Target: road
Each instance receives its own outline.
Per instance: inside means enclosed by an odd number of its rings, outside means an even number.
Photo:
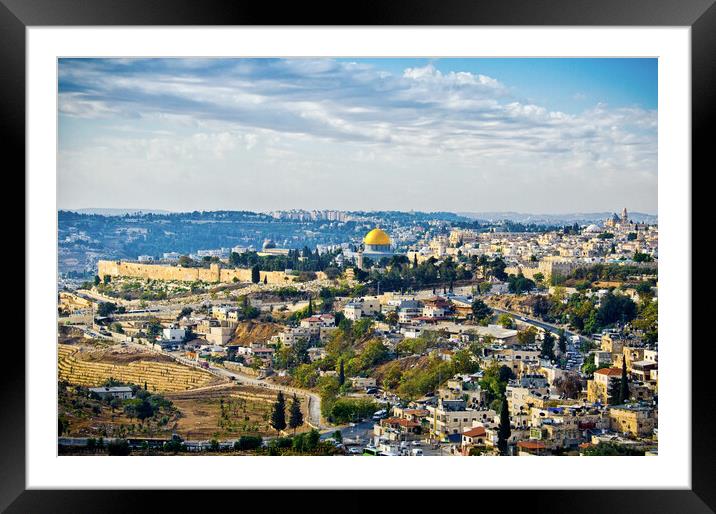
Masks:
[[[321,413],[321,399],[319,395],[313,392],[303,389],[271,383],[252,376],[234,371],[221,367],[215,367],[210,364],[208,368],[200,368],[217,376],[225,378],[229,381],[233,378],[235,383],[270,389],[278,391],[281,390],[289,397],[295,394],[305,397],[308,402],[308,418],[306,422],[313,427],[319,430],[328,429],[322,424]],[[153,352],[165,355],[183,364],[187,364],[187,359],[178,355],[173,352],[152,348]],[[140,349],[146,349],[148,345],[137,343],[127,343]],[[205,387],[207,390],[218,386],[214,385]]]
[[[570,337],[574,335],[580,335],[569,331],[563,327],[527,317],[523,314],[515,312],[503,310],[490,305],[491,309],[501,314],[507,314],[513,316],[518,320],[531,324],[556,334],[561,330],[564,330],[566,336]]]
[[[573,343],[571,338],[578,335],[580,339],[586,340],[591,343],[594,341],[583,335],[570,331],[563,327],[528,317],[522,314],[497,308],[490,306],[496,312],[502,314],[508,314],[525,323],[536,326],[552,333],[558,334],[560,330],[564,330],[564,332],[567,337],[567,352],[568,356],[574,355],[576,362],[567,365],[566,369],[571,370],[578,370],[581,368],[584,356],[581,352],[578,346]]]
[[[319,395],[310,391],[293,387],[280,385],[269,382],[244,374],[222,368],[210,366],[209,370],[227,378],[234,377],[236,383],[265,388],[283,392],[289,397],[295,394],[306,397],[308,404],[308,415],[307,423],[318,430],[322,430],[325,428],[321,422],[321,400]]]

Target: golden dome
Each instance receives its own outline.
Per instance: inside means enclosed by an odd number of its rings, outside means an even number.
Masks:
[[[375,228],[366,235],[364,239],[364,244],[369,245],[391,245],[391,240],[387,233],[382,230],[378,228]]]

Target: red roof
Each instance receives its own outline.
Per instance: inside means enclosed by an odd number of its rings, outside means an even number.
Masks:
[[[464,436],[471,437],[481,437],[486,436],[486,431],[484,427],[475,427],[471,429],[464,432],[463,433]]]
[[[382,421],[386,424],[393,425],[399,425],[406,428],[412,428],[420,426],[420,424],[411,420],[405,419],[404,418],[391,417]]]
[[[611,376],[620,376],[622,372],[622,370],[618,368],[603,368],[595,371],[594,373],[597,374]]]

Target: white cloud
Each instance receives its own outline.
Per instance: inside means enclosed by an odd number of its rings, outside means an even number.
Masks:
[[[72,61],[60,66],[61,89],[59,100],[61,116],[88,123],[99,120],[114,126],[110,135],[106,129],[78,145],[101,162],[101,156],[95,155],[96,146],[110,149],[104,160],[145,160],[171,163],[189,177],[193,165],[214,169],[248,165],[264,169],[271,165],[308,173],[312,167],[340,174],[348,168],[359,170],[371,165],[381,166],[383,179],[405,167],[445,176],[452,171],[468,180],[477,176],[493,185],[510,176],[518,184],[553,180],[561,173],[573,184],[582,183],[599,190],[599,178],[655,184],[657,153],[657,112],[636,108],[613,108],[601,103],[580,114],[569,114],[519,100],[511,94],[509,88],[494,77],[466,72],[443,73],[433,65],[406,68],[402,74],[391,74],[362,63],[337,62],[329,59],[199,61]],[[71,173],[78,160],[65,161],[64,174]],[[403,182],[415,177],[401,176]]]

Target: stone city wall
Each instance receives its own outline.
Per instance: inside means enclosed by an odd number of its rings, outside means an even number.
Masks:
[[[218,283],[251,282],[251,269],[237,268],[222,268],[220,264],[212,263],[209,268],[187,268],[179,266],[147,264],[131,262],[100,260],[98,264],[98,274],[102,280],[104,276],[117,277],[131,277],[157,280],[193,282],[200,281],[211,283]],[[268,284],[287,284],[296,280],[297,276],[289,275],[282,271],[260,271],[260,283],[265,279]],[[326,279],[324,272],[316,272],[317,279]]]

